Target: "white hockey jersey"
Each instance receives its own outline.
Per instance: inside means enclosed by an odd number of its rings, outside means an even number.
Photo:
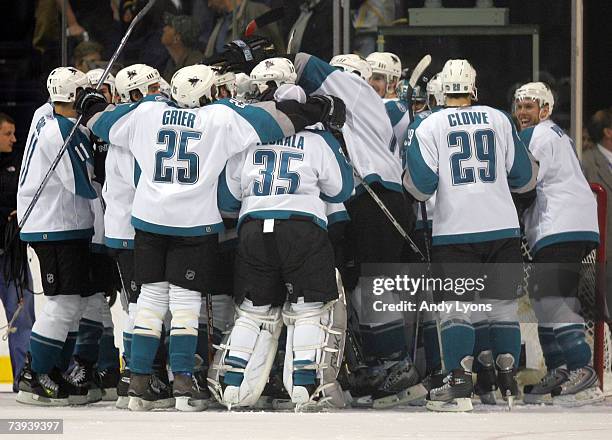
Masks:
[[[534,189],[537,176],[537,164],[519,137],[508,115],[491,107],[478,105],[456,108],[447,108],[431,114],[428,118],[418,121],[406,153],[407,167],[404,177],[404,186],[417,200],[426,201],[437,189],[432,235],[434,245],[481,242],[520,236],[518,216],[510,192],[523,193]]]
[[[96,135],[114,146],[129,147],[141,171],[132,207],[132,224],[136,229],[159,234],[181,236],[196,236],[217,233],[224,229],[217,203],[217,189],[218,179],[228,158],[259,142],[269,142],[293,134],[296,129],[288,115],[277,109],[274,101],[250,105],[233,100],[224,100],[196,109],[180,109],[160,95],[149,95],[137,103],[114,106],[108,106],[106,110],[98,113],[89,120],[88,125]]]
[[[327,222],[328,226],[335,223],[344,222],[350,221],[350,217],[344,203],[326,203],[326,210]]]
[[[383,99],[387,113],[391,123],[396,142],[396,145],[393,149],[393,153],[401,158],[402,147],[407,139],[407,131],[411,121],[409,107],[410,104],[396,98],[394,99]]]
[[[530,246],[534,252],[543,247],[560,242],[579,241],[599,242],[599,233],[596,200],[582,172],[572,139],[551,120],[545,120],[534,126],[521,131],[520,136],[531,152],[539,162],[540,168],[536,186],[537,194],[535,202],[524,214],[525,232]]]
[[[105,229],[104,242],[107,247],[117,249],[133,249],[135,230],[131,223],[132,213],[132,207],[136,190],[136,183],[140,175],[140,171],[130,150],[121,147],[111,146],[106,157],[105,166],[106,179],[103,189],[102,196],[106,205],[104,216]]]
[[[382,100],[369,84],[357,75],[339,70],[318,58],[304,53],[297,53],[294,62],[298,77],[297,82],[308,94],[329,94],[339,97],[344,101],[347,111],[346,123],[342,131],[351,161],[363,179],[368,183],[378,182],[390,190],[401,192],[401,164],[398,159],[397,147],[391,125]],[[361,183],[356,179],[356,186]]]
[[[235,209],[241,204],[238,226],[247,218],[268,219],[288,219],[293,217],[308,218],[321,227],[326,229],[327,223],[326,203],[342,203],[350,197],[354,187],[354,183],[352,170],[341,151],[341,146],[330,132],[322,130],[306,130],[272,143],[253,145],[242,153],[231,158],[228,162],[219,183],[219,207],[224,211]]]
[[[93,150],[86,128],[79,127],[31,213],[20,233],[21,240],[28,242],[68,240],[73,239],[89,239],[93,234],[93,215],[89,201],[98,197],[90,182],[93,174]],[[52,105],[47,103],[36,110],[32,121],[22,162],[17,197],[17,216],[20,221],[46,173],[59,152],[64,142],[74,125],[74,120],[55,114]]]

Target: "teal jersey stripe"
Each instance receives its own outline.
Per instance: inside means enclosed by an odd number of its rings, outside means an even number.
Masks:
[[[439,179],[437,174],[428,166],[422,156],[418,140],[415,134],[414,135],[406,152],[406,168],[410,175],[415,186],[420,193],[427,195],[433,195],[437,188]]]
[[[332,66],[326,62],[315,56],[311,55],[299,79],[297,84],[303,88],[307,95],[310,95],[320,88],[323,83],[331,73],[338,69]]]
[[[408,103],[401,102],[395,101],[389,101],[384,104],[392,126],[394,127],[398,124],[407,112],[407,107]],[[404,110],[400,109],[399,102],[404,106]]]
[[[191,227],[180,227],[159,225],[142,220],[132,216],[131,222],[135,229],[162,235],[191,237],[196,236],[200,236],[219,233],[224,230],[224,226],[222,222],[208,225],[202,225]]]
[[[105,243],[106,247],[114,249],[134,249],[134,240],[132,239],[120,239],[105,237]]]
[[[28,233],[20,232],[20,237],[22,241],[29,242],[56,241],[84,239],[90,239],[94,234],[94,228],[88,228],[88,229],[64,231],[50,232],[32,232]]]
[[[230,212],[238,212],[241,206],[241,202],[233,196],[227,184],[226,177],[226,168],[225,166],[219,178],[217,192],[218,208],[223,211]]]
[[[600,238],[598,233],[591,231],[571,231],[573,232],[568,232],[553,234],[542,238],[536,242],[531,251],[534,253],[547,246],[560,243],[571,242],[591,242],[599,244]]]
[[[91,199],[97,199],[97,194],[91,184],[87,167],[87,163],[93,163],[93,149],[90,141],[81,131],[77,129],[67,148],[72,167],[75,184],[75,194],[84,198]],[[64,141],[66,140],[75,123],[60,115],[55,115]]]
[[[432,244],[435,245],[460,244],[469,243],[474,243],[498,240],[512,238],[520,238],[520,228],[509,228],[507,229],[474,233],[470,233],[447,235],[441,235],[433,236]]]
[[[228,99],[224,99],[216,102],[212,105],[223,105],[230,108],[241,116],[251,125],[258,135],[262,143],[270,142],[285,137],[285,136],[281,128],[275,119],[265,110],[254,105],[238,106]]]
[[[512,189],[521,188],[529,183],[532,178],[532,169],[528,153],[527,152],[527,145],[521,139],[509,114],[502,112],[507,118],[511,126],[514,144],[514,161],[508,176],[508,184]]]
[[[328,226],[337,223],[345,221],[350,221],[350,217],[347,211],[337,211],[327,216],[327,220]]]
[[[519,134],[519,136],[523,142],[526,147],[529,148],[533,134],[534,130],[534,127],[529,127],[527,128],[522,130]]]
[[[341,146],[337,139],[328,131],[320,130],[307,130],[322,137],[333,152],[334,154],[340,169],[342,180],[342,187],[340,192],[334,196],[329,196],[324,194],[320,194],[320,198],[325,201],[331,203],[339,203],[343,202],[349,198],[354,188],[354,180],[352,168],[347,161],[341,150]]]

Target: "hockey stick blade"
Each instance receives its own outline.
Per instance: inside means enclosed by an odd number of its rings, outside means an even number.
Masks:
[[[414,88],[417,82],[431,63],[432,59],[431,55],[428,54],[424,56],[414,68],[412,73],[408,81],[411,88]]]
[[[40,196],[47,185],[52,175],[66,151],[79,126],[83,117],[81,114],[77,119],[69,134],[63,144],[61,148],[41,182],[30,203],[26,209],[18,227],[20,231],[27,221]],[[153,6],[157,0],[150,0],[134,18],[130,24],[119,45],[112,56],[99,81],[95,88],[97,91],[104,82],[113,65],[123,49],[134,27],[149,11]]]
[[[284,7],[280,7],[271,10],[250,21],[246,27],[244,34],[245,37],[248,37],[252,35],[260,28],[266,26],[283,18],[285,14]]]

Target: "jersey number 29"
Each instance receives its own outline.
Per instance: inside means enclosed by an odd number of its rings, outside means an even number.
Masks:
[[[460,150],[450,155],[452,181],[453,185],[459,185],[477,183],[476,174],[481,182],[487,183],[496,181],[496,162],[495,133],[489,129],[478,130],[473,133],[473,144],[469,133],[464,131],[455,131],[448,134],[448,142],[449,148],[460,148]],[[484,165],[481,167],[463,167],[462,162],[470,159],[475,151],[476,159]]]
[[[182,131],[178,134],[176,130],[169,129],[163,129],[158,132],[157,141],[157,145],[163,145],[166,147],[155,152],[155,161],[154,182],[165,183],[173,183],[176,175],[176,181],[180,184],[193,184],[198,181],[199,165],[199,157],[196,153],[187,151],[189,140],[200,140],[202,133],[195,131]],[[180,162],[184,162],[186,166],[165,166],[163,161],[171,159]]]

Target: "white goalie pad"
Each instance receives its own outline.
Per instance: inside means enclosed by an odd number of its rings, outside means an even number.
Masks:
[[[281,311],[279,307],[261,311],[262,307],[253,307],[250,301],[246,300],[236,308],[235,322],[231,332],[225,335],[220,345],[215,347],[216,351],[213,363],[208,372],[208,386],[211,392],[220,403],[228,408],[253,406],[259,398],[267,382],[275,356],[282,327]],[[231,352],[248,353],[248,360],[243,368],[230,365],[225,361]],[[242,374],[242,381],[239,386],[225,385],[224,376],[229,372]],[[238,335],[247,335],[246,340]],[[253,343],[244,343],[248,339]]]
[[[306,409],[311,406],[319,407],[342,408],[347,404],[342,390],[336,379],[340,370],[343,358],[347,321],[346,306],[342,282],[337,271],[337,281],[339,293],[339,299],[326,303],[310,303],[286,304],[283,310],[283,319],[287,327],[287,341],[284,365],[283,378],[284,385],[297,409]],[[293,384],[293,373],[302,369],[315,371],[316,383],[314,390],[309,391],[306,387]],[[309,355],[312,362],[299,365],[294,365],[295,358],[303,358]]]

